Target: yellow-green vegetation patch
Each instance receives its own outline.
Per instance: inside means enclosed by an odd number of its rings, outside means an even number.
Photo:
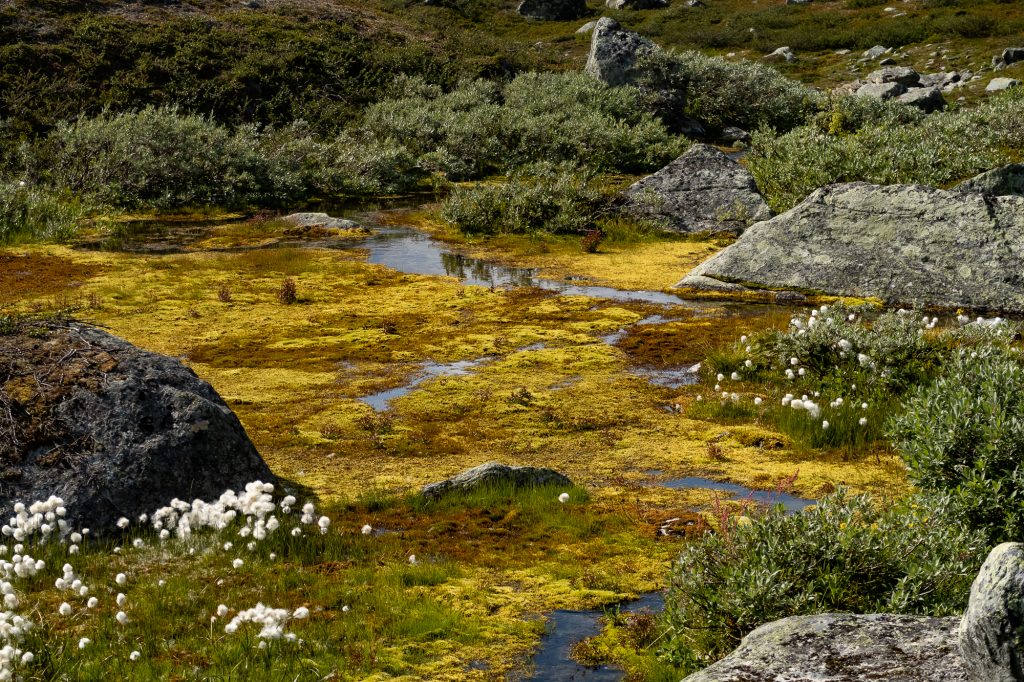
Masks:
[[[276,474],[307,487],[340,510],[349,532],[366,522],[387,530],[384,552],[327,566],[254,562],[227,583],[238,602],[255,601],[279,580],[289,601],[325,605],[326,630],[313,634],[341,645],[306,652],[324,675],[343,658],[361,677],[424,679],[495,679],[522,665],[544,628],[532,616],[556,608],[590,608],[663,587],[681,538],[703,532],[704,520],[689,510],[714,502],[709,491],[667,489],[656,484],[669,478],[700,476],[766,489],[796,475],[793,492],[811,498],[839,485],[898,494],[904,484],[902,467],[891,454],[857,461],[794,446],[782,435],[759,423],[725,424],[686,416],[696,391],[659,388],[632,371],[638,366],[690,362],[729,338],[774,325],[789,313],[667,310],[644,304],[615,303],[530,289],[503,290],[463,285],[454,278],[407,275],[363,262],[364,252],[305,248],[149,256],[81,251],[60,247],[28,247],[16,251],[75,276],[74,299],[82,304],[78,314],[141,347],[182,358],[225,397]],[[402,494],[488,460],[555,467],[586,488],[592,499],[579,507],[554,505],[539,516],[509,502],[459,509],[342,503],[364,494]],[[341,605],[378,604],[387,599],[410,612],[375,616],[392,620],[365,633],[341,622]],[[180,589],[211,607],[217,598],[194,587],[213,576],[209,558],[196,563],[176,561]],[[184,636],[149,671],[160,676],[187,658],[190,646],[199,669],[223,663]],[[22,310],[53,305],[54,292],[21,291],[12,304]],[[380,413],[360,398],[415,383]],[[422,378],[425,365],[475,361],[463,374]],[[408,577],[407,554],[429,559],[438,579]],[[628,327],[631,331],[617,347],[602,342],[600,336]],[[687,518],[671,534],[659,539],[659,528],[670,518]],[[283,303],[279,294],[285,279],[294,283],[296,302]],[[667,324],[631,326],[658,311],[671,319]],[[698,242],[665,242],[639,248],[698,247]],[[149,561],[170,571],[167,556],[155,554]]]

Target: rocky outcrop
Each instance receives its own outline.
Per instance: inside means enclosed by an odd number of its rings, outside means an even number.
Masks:
[[[1012,682],[1024,679],[1024,543],[1003,543],[992,550],[972,585],[968,607],[959,626],[959,645],[970,679],[979,682]]]
[[[713,147],[698,143],[666,167],[632,185],[626,192],[627,200],[624,211],[634,216],[663,223],[670,230],[687,233],[706,232],[725,232],[740,233],[751,223],[770,218],[770,210],[758,190],[753,177],[748,171]]]
[[[651,41],[634,32],[623,29],[615,20],[606,17],[599,19],[592,33],[591,46],[585,68],[586,73],[612,86],[618,86],[636,83],[641,73],[637,66],[644,56],[660,51],[659,47]]]
[[[956,644],[957,617],[937,618],[883,614],[861,615],[839,614],[821,614],[786,618],[761,626],[747,635],[733,653],[709,667],[685,678],[686,682],[859,682],[866,680],[884,680],[888,682],[967,682],[968,678]]]
[[[1024,276],[1019,265],[1024,257],[1024,197],[996,197],[910,185],[878,186],[862,183],[834,185],[815,191],[798,206],[772,219],[753,225],[734,243],[697,267],[677,285],[686,288],[692,280],[706,287],[711,280],[743,284],[747,287],[878,298],[889,303],[1024,312]]]
[[[585,15],[587,11],[585,0],[523,0],[518,7],[519,15],[530,19],[554,21],[561,20],[575,20]]]
[[[426,498],[435,499],[451,493],[468,491],[489,486],[506,486],[516,488],[524,488],[544,486],[557,486],[572,487],[572,482],[566,476],[549,468],[525,466],[517,467],[494,462],[489,462],[464,471],[449,479],[425,486],[420,493]]]
[[[282,221],[290,224],[296,227],[303,228],[341,229],[343,230],[360,228],[360,225],[354,221],[332,217],[325,213],[309,213],[295,213],[281,218]]]
[[[1024,195],[1024,164],[1019,163],[1008,165],[985,172],[963,182],[958,185],[956,189],[965,192],[972,192],[995,196]]]
[[[899,66],[886,66],[871,73],[864,79],[841,85],[834,91],[839,94],[853,94],[883,100],[894,99],[904,104],[918,108],[928,114],[945,108],[946,102],[942,93],[952,91],[960,82],[961,74],[955,72],[948,74],[920,74],[912,68]]]
[[[7,519],[15,502],[29,503],[55,495],[63,499],[71,528],[88,527],[98,534],[113,530],[119,517],[134,519],[173,500],[214,499],[228,489],[240,489],[249,481],[274,479],[237,418],[213,389],[176,359],[144,351],[99,329],[69,322],[0,335],[0,515]]]

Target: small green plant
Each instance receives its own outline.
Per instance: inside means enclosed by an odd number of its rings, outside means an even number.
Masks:
[[[30,185],[20,182],[0,182],[0,245],[23,241],[65,241],[76,233],[87,212],[85,205],[70,194]]]

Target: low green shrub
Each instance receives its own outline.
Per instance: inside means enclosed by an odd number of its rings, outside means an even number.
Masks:
[[[646,97],[637,87],[611,88],[581,73],[530,73],[521,75],[503,87],[485,80],[466,82],[448,93],[411,79],[402,79],[403,97],[385,99],[367,110],[359,131],[372,140],[400,139],[425,170],[443,173],[450,181],[478,178],[494,172],[507,172],[534,162],[571,163],[601,171],[642,172],[657,169],[685,150],[687,142],[673,137],[657,119],[646,110]]]
[[[768,65],[744,60],[734,61],[693,51],[675,53],[654,53],[641,62],[643,68],[665,68],[661,62],[671,62],[676,72],[688,80],[686,111],[688,115],[717,128],[734,125],[749,129],[765,126],[787,130],[799,125],[820,108],[822,97],[817,91],[787,77]]]
[[[827,120],[803,126],[781,135],[765,128],[755,133],[748,166],[772,208],[779,212],[792,207],[817,188],[833,183],[863,181],[879,184],[916,183],[942,187],[1014,159],[1013,150],[1024,147],[1024,93],[1011,90],[971,109],[953,109],[904,123],[889,116],[874,124],[862,125],[864,116],[848,105],[842,111],[826,113]],[[849,135],[845,130],[852,124],[857,131]],[[851,123],[843,121],[849,115]]]
[[[595,186],[592,173],[548,164],[541,164],[527,168],[511,177],[505,182],[454,188],[443,202],[440,214],[442,219],[469,235],[526,234],[545,232],[555,234],[582,234],[592,227],[605,208],[608,199]]]
[[[939,616],[961,613],[966,604],[971,583],[985,555],[985,536],[958,523],[947,513],[948,501],[942,497],[916,498],[884,506],[867,496],[845,497],[841,490],[820,500],[817,505],[799,514],[785,515],[781,505],[754,519],[723,516],[720,531],[685,547],[675,566],[663,621],[670,636],[660,656],[690,670],[708,665],[731,651],[744,635],[763,623],[794,615],[834,612],[874,613],[879,612],[909,613]]]
[[[1024,450],[1024,371],[1018,351],[999,346],[979,346],[957,350],[941,376],[932,383],[915,391],[902,412],[893,422],[891,432],[893,443],[907,464],[911,480],[922,489],[950,494],[953,517],[972,527],[985,531],[993,543],[1019,539],[1024,533],[1024,473],[1021,469],[1021,454]]]
[[[104,203],[117,205],[170,207],[191,204],[230,204],[257,193],[266,169],[260,154],[255,130],[246,127],[234,133],[205,117],[186,114],[175,109],[147,108],[131,114],[105,114],[61,124],[39,145],[31,162],[34,174],[55,186],[91,196]]]
[[[190,205],[284,204],[312,197],[390,193],[408,190],[422,177],[408,151],[391,140],[368,141],[345,133],[324,140],[299,121],[281,129],[261,131],[247,125],[233,131],[205,117],[185,113],[175,108],[147,108],[133,113],[105,114],[60,125],[36,146],[28,161],[30,175],[53,186],[115,206],[169,208]]]
[[[0,182],[0,244],[8,244],[23,241],[63,241],[74,235],[87,213],[87,207],[77,198],[62,192],[56,192],[19,182]]]

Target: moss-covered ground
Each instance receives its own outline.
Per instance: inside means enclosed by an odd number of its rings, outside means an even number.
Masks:
[[[658,535],[660,524],[673,517],[692,518],[715,497],[707,491],[658,488],[657,480],[697,475],[768,489],[794,474],[793,492],[812,498],[837,486],[896,494],[904,488],[902,465],[886,452],[852,461],[843,454],[798,447],[754,418],[723,424],[686,415],[702,388],[662,389],[633,372],[637,367],[682,367],[701,361],[710,349],[760,328],[788,323],[788,311],[765,307],[666,308],[554,294],[532,289],[506,290],[463,285],[454,278],[401,274],[367,262],[360,248],[274,248],[151,255],[50,246],[26,246],[0,250],[0,305],[6,312],[74,308],[76,318],[98,324],[144,348],[181,358],[225,397],[276,474],[312,491],[330,511],[340,533],[355,534],[364,522],[389,532],[343,561],[308,556],[291,562],[299,577],[286,580],[272,561],[248,568],[228,586],[236,602],[280,599],[339,605],[342,598],[373,605],[365,628],[338,625],[336,612],[321,614],[324,637],[345,645],[311,650],[305,656],[321,675],[337,669],[343,677],[430,679],[493,679],[528,668],[528,656],[544,629],[540,614],[555,608],[593,607],[664,586],[668,568],[684,537]],[[613,245],[591,256],[557,244],[527,255],[521,244],[470,245],[475,253],[500,256],[556,274],[576,274],[624,288],[666,288],[717,245],[697,240]],[[489,499],[442,507],[423,506],[407,496],[420,486],[489,460],[556,467],[582,487],[568,506],[551,500]],[[153,639],[168,659],[153,674],[186,669],[222,671],[234,658],[214,659],[210,642],[189,644],[201,651],[185,662],[174,653],[197,636],[166,631]],[[428,379],[378,413],[359,398],[409,383],[426,364],[484,359],[466,374]],[[182,572],[179,581],[203,580],[209,569],[201,560],[189,569],[156,552],[151,561]],[[206,246],[237,246],[252,235],[236,226],[207,237]],[[403,561],[412,553],[430,568],[431,579],[405,578]],[[620,656],[641,679],[654,674],[648,649],[644,655]],[[423,629],[393,611],[405,607],[429,610]],[[299,300],[288,306],[277,297],[286,277],[294,281]],[[668,318],[666,324],[629,326],[654,313]],[[614,346],[600,337],[626,328]]]

